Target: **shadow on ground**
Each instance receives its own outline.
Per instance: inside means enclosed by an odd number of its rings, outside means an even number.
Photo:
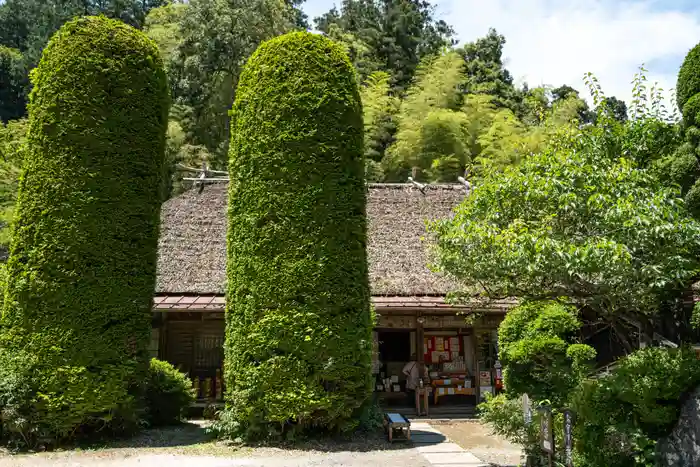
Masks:
[[[371,432],[359,432],[344,436],[327,436],[316,438],[302,439],[292,442],[274,442],[239,444],[231,442],[219,441],[214,437],[206,432],[206,423],[196,422],[190,422],[175,426],[144,430],[133,437],[96,443],[83,444],[75,447],[92,450],[101,449],[184,448],[201,446],[209,444],[223,448],[240,449],[254,449],[259,448],[276,449],[288,451],[323,452],[362,452],[409,449],[414,446],[413,442],[395,439],[393,443],[388,442],[386,432],[381,429]],[[446,437],[430,432],[424,432],[420,430],[412,430],[411,435],[412,440],[422,445],[437,444],[444,441]]]

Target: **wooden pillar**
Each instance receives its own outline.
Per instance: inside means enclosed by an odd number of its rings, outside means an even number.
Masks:
[[[161,312],[161,324],[160,333],[159,340],[160,338],[159,347],[159,360],[167,360],[168,352],[168,324],[169,312]]]
[[[424,343],[424,330],[422,313],[418,310],[417,314],[416,325],[416,355],[419,373],[419,378],[423,379],[425,370],[424,351],[423,353]],[[421,408],[421,403],[423,402],[425,406],[425,414],[429,414],[428,403],[427,386],[427,381],[424,380],[424,388],[417,387],[415,394],[416,414],[420,417],[422,413]]]
[[[419,374],[421,378],[423,378],[425,367],[423,347],[424,347],[424,330],[422,313],[417,311],[416,330],[416,356],[419,367]]]
[[[480,402],[480,379],[479,374],[480,370],[479,366],[478,345],[478,336],[479,332],[478,328],[473,327],[472,330],[473,336],[472,341],[472,345],[474,366],[474,379],[476,402],[477,406]]]

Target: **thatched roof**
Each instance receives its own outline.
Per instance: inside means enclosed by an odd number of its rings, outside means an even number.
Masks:
[[[455,288],[453,284],[429,270],[425,243],[421,239],[426,235],[425,220],[448,217],[465,196],[465,188],[461,185],[427,186],[423,192],[411,184],[370,184],[368,188],[368,254],[372,295],[378,296],[409,296],[444,295]],[[156,294],[223,294],[225,290],[227,184],[206,186],[202,192],[190,190],[166,202],[162,209]]]

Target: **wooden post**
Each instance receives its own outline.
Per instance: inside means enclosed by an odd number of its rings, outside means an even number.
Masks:
[[[419,378],[423,379],[425,370],[424,354],[423,350],[424,342],[424,330],[422,313],[418,310],[416,321],[416,356],[419,374]],[[421,403],[420,401],[422,389],[418,386],[415,390],[416,413],[419,417],[421,414]],[[427,410],[427,404],[426,406],[426,412]],[[428,382],[424,382],[424,384]]]
[[[421,378],[423,377],[425,368],[424,355],[423,349],[424,345],[424,333],[423,318],[421,312],[417,312],[416,329],[416,354],[417,362],[419,366],[419,374]]]
[[[480,369],[479,365],[478,344],[478,329],[474,327],[472,329],[472,345],[473,349],[474,369],[474,375],[476,402],[477,407],[480,402],[481,397],[480,390]]]

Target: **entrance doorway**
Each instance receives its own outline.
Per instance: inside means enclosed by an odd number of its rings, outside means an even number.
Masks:
[[[404,367],[415,353],[415,332],[410,330],[396,330],[392,329],[386,330],[379,329],[375,331],[376,363],[374,367],[375,373],[375,391],[381,404],[386,407],[412,407],[406,388],[406,378],[402,371]]]

